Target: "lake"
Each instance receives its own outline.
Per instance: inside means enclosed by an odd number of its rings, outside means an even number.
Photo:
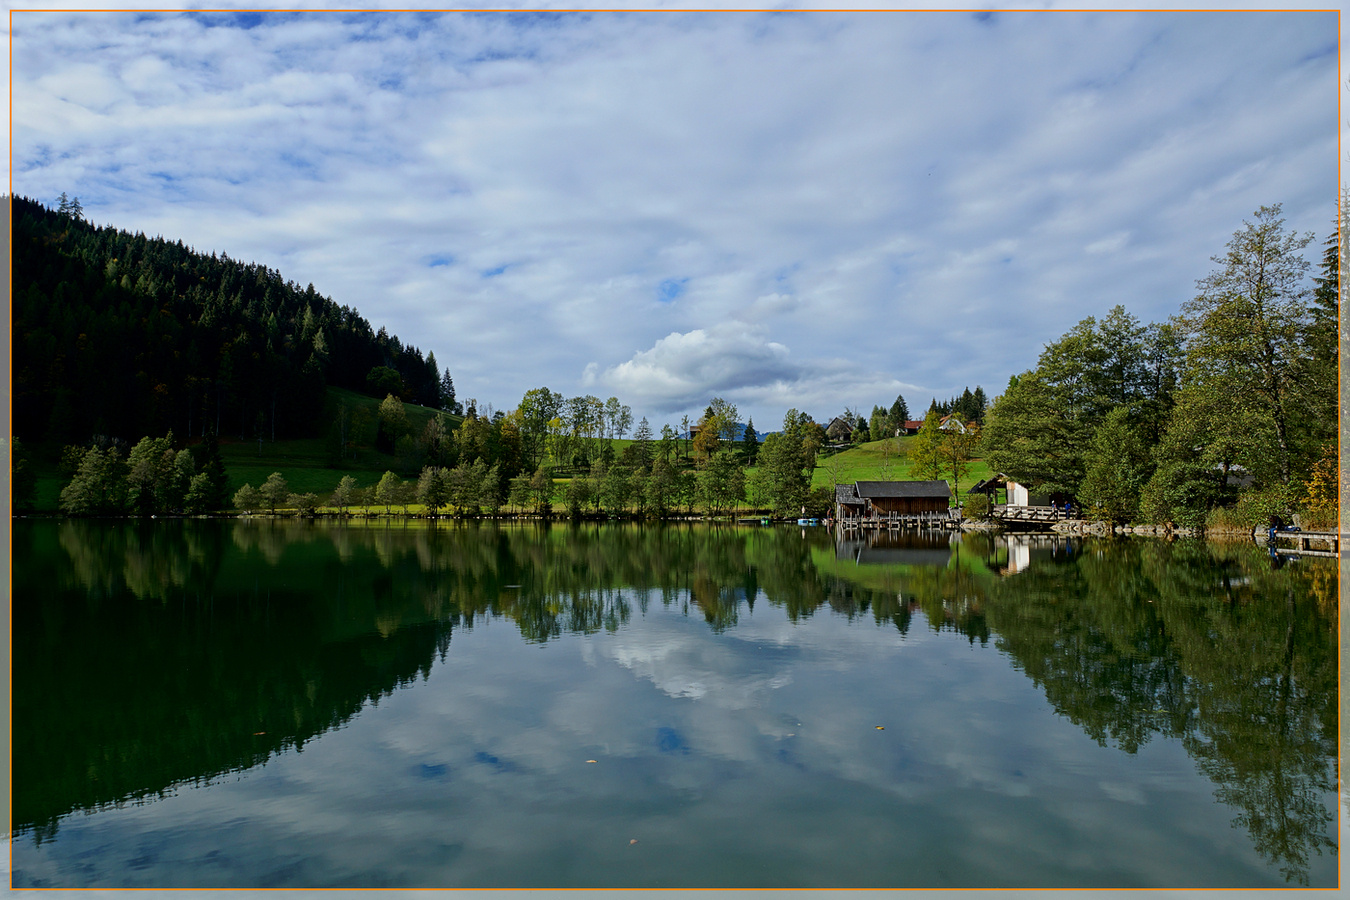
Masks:
[[[850,540],[826,528],[243,521],[116,522],[24,520],[14,522],[13,883],[15,887],[1260,887],[1336,885],[1337,582],[1335,560],[1278,561],[1253,544],[925,535]]]

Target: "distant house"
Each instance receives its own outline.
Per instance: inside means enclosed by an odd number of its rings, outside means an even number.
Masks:
[[[836,487],[836,518],[841,521],[896,515],[912,515],[930,513],[947,513],[952,495],[948,482],[944,480],[931,481],[861,481]]]
[[[825,429],[826,434],[832,441],[839,442],[849,441],[854,430],[853,425],[840,416],[836,416],[828,424]]]
[[[898,430],[898,434],[913,435],[917,435],[922,428],[923,424],[923,420],[906,420]]]
[[[942,417],[938,426],[940,430],[949,431],[954,431],[965,435],[969,430],[967,424],[963,422],[959,417],[954,414]]]

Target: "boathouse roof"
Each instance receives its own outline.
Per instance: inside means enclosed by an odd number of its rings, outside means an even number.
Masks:
[[[859,497],[854,484],[841,484],[836,486],[835,491],[835,499],[837,503],[852,505],[861,505],[864,501]]]
[[[948,483],[944,479],[934,481],[859,481],[855,483],[856,492],[859,497],[867,499],[886,498],[937,498],[950,499],[951,495]]]

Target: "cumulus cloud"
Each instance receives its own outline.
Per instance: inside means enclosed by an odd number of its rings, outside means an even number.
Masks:
[[[796,381],[801,375],[800,367],[790,361],[787,347],[767,339],[762,331],[737,321],[682,333],[672,333],[656,342],[650,349],[636,353],[630,360],[607,369],[596,379],[606,386],[654,405],[659,411],[670,412],[695,405],[702,399],[717,393],[723,394],[782,381]]]

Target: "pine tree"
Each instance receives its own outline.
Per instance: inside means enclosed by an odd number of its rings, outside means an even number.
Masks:
[[[903,427],[904,423],[909,420],[910,416],[906,401],[902,395],[897,395],[897,398],[891,406],[889,412],[891,423],[894,427],[899,428]]]
[[[440,386],[440,392],[441,408],[452,414],[462,415],[463,411],[456,398],[454,383],[450,372],[447,367],[443,373]]]
[[[747,421],[742,441],[747,466],[754,466],[759,450],[759,445],[758,436],[753,425],[753,419],[751,416]]]

